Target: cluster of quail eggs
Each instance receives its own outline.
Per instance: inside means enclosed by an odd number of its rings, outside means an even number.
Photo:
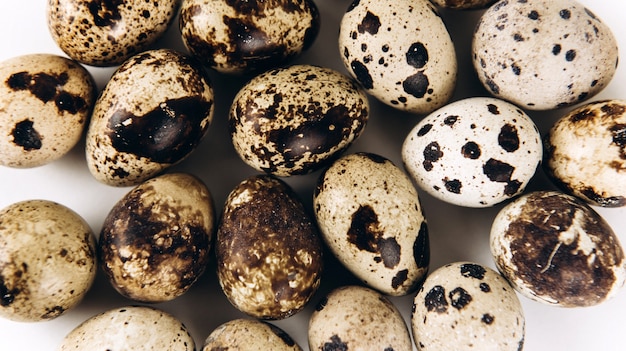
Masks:
[[[611,30],[592,10],[573,0],[392,1],[352,0],[341,12],[335,53],[342,68],[325,67],[304,61],[326,22],[314,0],[256,1],[203,0],[161,1],[127,0],[115,1],[49,0],[46,11],[50,35],[65,55],[28,54],[0,62],[0,166],[25,170],[53,163],[80,146],[89,175],[102,186],[127,190],[115,205],[105,211],[98,233],[79,214],[57,201],[28,199],[0,209],[0,317],[18,322],[39,322],[57,318],[81,304],[99,274],[129,304],[99,312],[75,327],[58,346],[58,350],[197,350],[201,344],[175,314],[163,311],[158,304],[183,299],[205,273],[215,275],[216,285],[240,316],[206,331],[202,350],[300,350],[304,348],[274,322],[308,312],[307,339],[309,350],[520,350],[524,347],[526,322],[520,297],[559,307],[595,306],[616,296],[626,283],[626,257],[615,229],[593,207],[626,207],[626,100],[593,100],[611,81],[619,64],[617,42]],[[422,194],[457,208],[497,208],[487,241],[493,262],[451,262],[431,270],[431,236],[438,232],[428,226],[429,208],[422,203]],[[224,118],[230,145],[211,144],[213,154],[230,148],[251,175],[232,174],[231,169],[200,165],[236,182],[220,204],[213,193],[219,185],[205,182],[189,161],[208,140],[215,120]],[[351,151],[381,110],[416,116],[412,127],[401,131],[399,154],[386,157],[376,151]],[[445,10],[481,15],[472,34],[471,53],[459,52],[441,14]],[[468,61],[485,96],[455,97],[462,58]],[[556,111],[562,116],[544,134],[533,118],[534,111]],[[115,70],[100,92],[89,70],[113,66]],[[176,25],[182,48],[159,47],[160,39]],[[529,187],[538,172],[544,172],[552,186],[543,190]],[[413,309],[404,312],[393,303],[395,297],[411,297]],[[305,191],[296,189],[298,178],[314,179]],[[327,280],[335,274],[350,277],[342,281]],[[237,87],[229,97],[225,82]]]

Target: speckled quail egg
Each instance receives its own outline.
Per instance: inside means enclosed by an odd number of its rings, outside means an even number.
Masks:
[[[310,318],[308,329],[308,338],[310,350],[383,350],[406,351],[412,350],[411,338],[406,324],[398,309],[384,296],[374,290],[364,287],[351,285],[336,288],[321,300]]]
[[[218,350],[241,351],[276,350],[277,351],[301,351],[300,346],[284,331],[275,325],[254,319],[244,319],[242,318],[229,321],[219,326],[209,335],[205,341],[202,351],[214,351]]]
[[[343,16],[340,24],[339,41],[339,49],[343,63],[352,76],[356,78],[369,94],[384,103],[400,110],[416,113],[429,113],[445,104],[452,96],[456,84],[457,68],[455,49],[444,22],[430,0],[399,1],[391,0],[354,0]]]
[[[86,0],[48,0],[47,5],[47,19],[49,31],[56,44],[70,57],[82,63],[95,66],[114,66],[120,64],[133,55],[145,50],[153,43],[163,35],[175,18],[179,5],[179,0],[146,1],[141,0],[92,1]]]
[[[485,8],[490,6],[498,0],[430,0],[435,4],[444,8],[447,8],[455,10],[467,10],[480,9]]]
[[[472,45],[473,63],[481,82],[489,92],[498,97],[512,102],[526,109],[547,110],[572,105],[590,98],[606,87],[614,75],[618,61],[618,48],[616,39],[608,26],[590,10],[578,2],[571,0],[538,0],[516,1],[500,0],[489,8],[482,16],[475,31]]]
[[[319,287],[322,268],[322,245],[316,225],[293,190],[284,182],[270,175],[257,175],[244,180],[235,187],[227,197],[218,227],[215,250],[217,259],[217,273],[222,290],[234,307],[251,316],[262,319],[283,319],[301,311]]]
[[[430,252],[427,226],[417,192],[408,176],[399,168],[386,158],[372,153],[358,153],[341,157],[320,175],[314,194],[314,211],[323,238],[336,257],[352,272],[369,286],[386,294],[400,296],[413,291],[425,276],[429,265]]]
[[[0,211],[0,317],[23,322],[35,322],[53,319],[73,308],[81,301],[93,283],[97,269],[95,239],[92,230],[80,215],[63,205],[47,200],[25,200],[8,206]]]
[[[122,64],[113,75],[96,101],[86,138],[86,154],[88,167],[93,176],[98,180],[109,185],[118,186],[134,186],[156,175],[187,157],[198,145],[206,133],[212,120],[214,105],[213,87],[196,61],[185,55],[169,49],[159,49],[144,52],[134,56]]]
[[[407,136],[402,147],[402,157],[406,168],[419,187],[436,198],[456,205],[470,207],[488,207],[513,197],[521,193],[535,173],[542,158],[542,144],[539,132],[534,123],[526,113],[510,103],[494,98],[473,97],[460,100],[445,106],[422,119]]]
[[[369,114],[369,105],[366,94],[353,80],[336,71],[326,68],[309,65],[295,65],[290,67],[273,69],[258,75],[240,89],[231,106],[230,113],[230,132],[235,149],[244,162],[257,170],[280,176],[287,176],[307,173],[320,168],[343,151],[360,136],[367,122]]]
[[[204,0],[185,0],[182,5],[179,25],[183,42],[192,54],[206,65],[223,73],[241,74],[264,70],[278,66],[299,55],[311,46],[318,34],[320,27],[320,19],[317,7],[312,0],[256,1]]]
[[[626,262],[623,250],[618,238],[606,221],[582,200],[566,194],[550,191],[536,191],[523,196],[510,203],[501,210],[494,220],[491,230],[490,246],[496,265],[500,271],[520,293],[531,299],[546,304],[564,307],[576,307],[596,305],[614,296],[624,285],[626,277]]]
[[[161,310],[145,306],[127,306],[109,310],[94,316],[83,322],[65,336],[58,349],[60,351],[89,350],[144,351],[195,351],[195,344],[185,325],[174,316]]]
[[[553,126],[544,140],[545,150],[545,168],[551,180],[555,182],[564,192],[578,197],[593,205],[609,207],[617,207],[626,206],[626,100],[604,100],[586,104],[577,108],[561,117]]]
[[[414,340],[418,350],[469,350],[518,351],[523,349],[525,333],[525,319],[521,304],[512,286],[496,270],[471,262],[456,262],[441,267],[428,276],[414,300],[411,322]]]
[[[11,58],[0,63],[0,80],[5,84],[0,84],[0,165],[18,168],[27,168],[40,166],[58,159],[71,150],[78,142],[88,121],[95,99],[95,84],[89,72],[76,62],[60,56],[49,54],[29,54]]]

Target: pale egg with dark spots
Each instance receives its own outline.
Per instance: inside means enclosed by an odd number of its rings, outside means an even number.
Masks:
[[[202,351],[230,350],[243,351],[273,350],[278,351],[302,351],[302,349],[284,330],[272,324],[255,319],[248,319],[240,318],[226,322],[214,329],[206,339],[203,346]]]

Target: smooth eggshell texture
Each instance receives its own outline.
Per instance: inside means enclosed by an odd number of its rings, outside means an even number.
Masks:
[[[320,27],[319,11],[312,0],[251,1],[211,0],[185,0],[182,5],[180,19],[180,31],[184,43],[191,53],[206,65],[223,73],[239,74],[260,71],[281,65],[297,56],[310,47],[316,38]]]
[[[353,77],[357,79],[370,95],[384,103],[400,110],[423,114],[428,113],[443,105],[451,98],[456,84],[457,66],[455,49],[444,22],[435,8],[428,0],[401,1],[389,0],[354,0],[341,20],[339,36],[339,50],[343,63]]]
[[[213,201],[208,189],[199,179],[184,173],[163,174],[144,182],[133,189],[115,204],[104,221],[98,245],[101,260],[100,264],[114,288],[128,298],[145,302],[161,302],[171,300],[185,293],[204,271],[209,259],[209,250],[212,244],[214,224],[214,212]]]
[[[526,109],[537,110],[547,110],[579,103],[595,95],[608,85],[614,75],[618,61],[618,51],[617,42],[609,27],[591,11],[578,2],[570,0],[539,0],[517,1],[500,0],[488,9],[482,16],[475,30],[472,49],[473,63],[480,80],[487,90],[495,96],[512,102]]]
[[[521,193],[535,173],[542,159],[542,145],[539,131],[529,116],[523,111],[510,103],[494,98],[476,97],[463,99],[447,105],[427,116],[419,122],[407,136],[402,147],[402,156],[406,169],[421,189],[440,200],[461,206],[472,207],[488,207],[509,199]]]
[[[288,67],[271,70],[257,76],[240,89],[231,106],[230,113],[230,128],[233,145],[244,162],[257,170],[280,176],[286,176],[308,173],[320,168],[344,150],[361,135],[369,117],[369,105],[366,94],[352,79],[331,69],[308,65],[296,65]]]
[[[624,285],[626,278],[626,262],[623,250],[618,238],[606,221],[594,210],[579,199],[562,193],[549,191],[536,191],[523,196],[510,203],[501,210],[494,220],[491,230],[490,246],[496,265],[500,271],[520,293],[531,299],[546,304],[564,307],[579,307],[596,305],[614,296]]]
[[[164,34],[176,16],[180,0],[165,0],[157,1],[135,0],[101,1],[77,0],[48,0],[47,5],[47,18],[49,31],[53,39],[62,50],[70,57],[82,63],[94,66],[114,66],[120,64],[133,55],[145,50],[153,43]]]
[[[86,138],[86,154],[88,167],[92,175],[99,181],[112,186],[135,186],[186,158],[198,145],[206,133],[213,118],[214,98],[212,85],[197,62],[186,55],[167,49],[158,49],[144,52],[134,56],[122,64],[115,72],[96,101]]]
[[[485,8],[490,6],[498,0],[430,0],[435,4],[442,7],[457,10],[469,10],[480,9]]]
[[[559,119],[553,126],[544,140],[546,153],[544,166],[549,176],[562,190],[571,195],[577,196],[592,205],[608,207],[617,207],[626,206],[626,100],[606,100],[589,103],[572,110]]]
[[[218,228],[216,241],[217,273],[222,290],[234,307],[251,316],[262,319],[283,319],[301,311],[319,287],[322,269],[322,244],[314,221],[309,215],[293,190],[285,183],[269,175],[257,175],[244,180],[233,189],[226,200]]]
[[[66,58],[50,54],[29,54],[12,58],[0,63],[0,122],[0,165],[18,168],[28,168],[44,165],[62,157],[78,143],[86,126],[96,97],[95,84],[89,72],[76,62]]]
[[[139,351],[195,351],[195,344],[186,327],[177,318],[163,311],[148,306],[127,306],[106,311],[90,318],[79,325],[65,336],[57,351],[92,350]]]
[[[300,347],[285,331],[274,325],[254,319],[234,319],[219,326],[214,330],[210,334],[205,341],[202,351],[228,350],[231,351],[256,351],[261,350],[290,351],[303,351]]]
[[[408,176],[390,161],[380,156],[369,153],[360,153],[345,156],[337,160],[320,176],[314,195],[314,208],[318,225],[326,243],[337,258],[352,272],[369,286],[386,294],[398,296],[407,294],[413,291],[425,276],[428,269],[430,253],[427,224],[423,214],[417,192]]]
[[[93,283],[97,269],[97,261],[94,235],[87,223],[76,213],[63,205],[46,200],[26,200],[8,206],[0,211],[0,316],[11,320],[25,322],[35,322],[53,319],[73,308],[81,301]]]
[[[406,324],[398,309],[384,296],[374,290],[365,287],[349,285],[337,288],[332,291],[320,301],[317,307],[310,317],[308,329],[309,350],[383,350],[406,351],[412,350],[411,338]]]
[[[418,350],[468,350],[519,351],[523,348],[525,333],[525,319],[521,304],[513,288],[499,273],[487,267],[469,262],[455,262],[437,269],[428,276],[423,286],[415,297],[411,322],[414,340]]]

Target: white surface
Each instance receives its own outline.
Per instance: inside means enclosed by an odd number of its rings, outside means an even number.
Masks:
[[[131,188],[112,188],[93,180],[86,167],[82,142],[66,156],[51,164],[37,168],[20,170],[0,167],[0,208],[18,201],[37,198],[53,200],[71,208],[83,216],[97,234],[110,208]],[[626,350],[626,293],[622,291],[615,298],[598,306],[579,309],[565,309],[545,306],[521,297],[527,324],[525,350]],[[420,193],[429,226],[431,242],[431,270],[453,261],[468,260],[494,267],[488,248],[489,229],[493,218],[501,206],[487,209],[469,209],[451,206]],[[228,105],[244,80],[236,78],[213,75],[217,102],[214,123],[200,147],[186,160],[174,169],[191,172],[202,179],[212,191],[218,210],[222,205],[228,192],[243,179],[256,173],[239,160],[230,142],[226,123]],[[63,337],[77,325],[96,313],[135,302],[122,298],[100,274],[91,291],[77,308],[52,321],[36,323],[18,323],[0,319],[0,351],[15,350],[55,350]],[[0,61],[22,54],[41,52],[62,54],[50,37],[46,24],[44,0],[5,1],[0,2]],[[189,327],[199,350],[206,336],[221,323],[243,315],[229,305],[218,285],[213,261],[206,273],[188,293],[173,301],[154,305],[173,314]],[[377,153],[401,165],[400,149],[403,138],[421,117],[397,112],[372,100],[371,119],[362,136],[348,152],[365,151]],[[341,63],[336,43],[339,20],[351,0],[316,0],[322,16],[322,30],[315,44],[298,62],[318,64],[346,72]],[[456,45],[459,57],[459,81],[454,99],[485,94],[475,78],[468,55],[472,32],[480,12],[447,12],[443,14]],[[274,322],[292,336],[304,350],[308,349],[306,331],[312,307],[322,295],[334,287],[351,281],[335,262],[330,262],[320,290],[304,311],[286,320]],[[618,38],[622,52],[626,51],[626,23],[623,18],[626,3],[620,0],[583,0],[585,4],[607,23]],[[609,98],[626,99],[626,65],[623,60],[613,81],[595,100]],[[610,223],[622,242],[626,244],[626,209],[597,209]],[[313,186],[320,173],[286,179],[301,195],[306,205],[310,207]],[[529,112],[543,133],[564,110],[546,113]],[[157,45],[183,50],[176,24]],[[413,294],[400,298],[391,298],[409,322]],[[89,68],[101,89],[114,69]],[[540,170],[529,189],[551,187]]]

